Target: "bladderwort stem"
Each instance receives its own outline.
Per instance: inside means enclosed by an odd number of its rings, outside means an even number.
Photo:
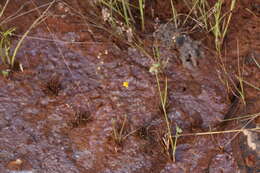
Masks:
[[[173,136],[171,130],[170,123],[168,117],[167,111],[166,111],[167,95],[167,78],[165,78],[165,88],[164,93],[163,95],[160,87],[159,77],[157,73],[155,73],[156,77],[157,85],[160,97],[160,99],[164,115],[165,121],[166,121],[168,137],[172,151],[171,156],[173,160],[174,163],[175,161],[175,151],[174,147],[175,145],[173,141]]]

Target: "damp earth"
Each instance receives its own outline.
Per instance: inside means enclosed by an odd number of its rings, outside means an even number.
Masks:
[[[228,34],[223,45],[223,58],[220,62],[216,55],[213,36],[198,30],[187,32],[188,22],[186,28],[176,29],[174,25],[165,21],[171,14],[170,1],[146,1],[147,9],[152,9],[153,13],[147,11],[147,28],[146,32],[137,31],[142,41],[145,52],[117,37],[102,18],[101,7],[95,7],[95,1],[73,0],[69,1],[31,0],[9,1],[0,22],[1,33],[5,28],[16,28],[12,38],[12,45],[16,45],[23,35],[37,18],[48,8],[47,16],[31,30],[22,43],[15,60],[19,67],[8,72],[8,76],[0,75],[0,173],[171,173],[256,173],[260,171],[260,144],[259,140],[260,112],[260,3],[247,0],[238,1],[234,10]],[[163,93],[167,87],[167,102],[165,106],[172,136],[176,144],[174,160],[169,153],[174,151],[169,146],[169,136],[158,89],[158,83]],[[159,73],[155,67],[156,63],[149,55],[155,43],[160,53],[163,69]],[[1,61],[0,69],[2,73],[8,69]],[[185,12],[184,5],[179,2],[177,7]],[[6,1],[1,0],[0,4],[2,9]],[[240,116],[249,116],[240,120]],[[175,43],[170,42],[175,37]],[[161,21],[156,23],[155,18]],[[222,64],[226,67],[224,72]],[[227,81],[231,81],[227,87]]]

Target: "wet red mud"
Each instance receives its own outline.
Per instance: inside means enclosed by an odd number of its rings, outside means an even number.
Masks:
[[[73,0],[55,2],[49,12],[50,16],[43,22],[35,27],[23,43],[17,55],[17,62],[23,65],[24,71],[13,72],[8,78],[0,76],[0,173],[57,173],[61,172],[72,173],[172,173],[244,173],[259,172],[259,132],[230,133],[214,135],[190,136],[179,137],[176,150],[176,163],[172,162],[165,150],[164,138],[166,133],[166,123],[161,109],[159,95],[155,76],[148,71],[153,62],[140,51],[120,43],[104,29],[104,24],[100,17],[100,13],[93,3]],[[163,74],[159,74],[162,85],[166,76],[168,80],[168,100],[167,111],[171,126],[175,129],[176,124],[182,129],[184,134],[212,131],[259,127],[259,116],[251,121],[230,121],[223,123],[222,120],[260,112],[260,92],[254,88],[245,84],[244,88],[246,105],[233,93],[229,91],[219,78],[223,75],[215,56],[213,38],[204,36],[202,40],[204,57],[198,60],[198,65],[190,70],[184,67],[181,60],[177,58],[178,52],[161,46],[163,60],[169,60]],[[225,41],[223,51],[225,56],[224,61],[232,79],[238,74],[237,65],[239,60],[243,65],[243,75],[247,82],[260,87],[260,77],[259,68],[254,61],[260,62],[260,23],[259,2],[240,0],[235,10],[229,33]],[[1,20],[5,27],[17,27],[16,34],[12,39],[15,46],[20,37],[46,7],[50,4],[50,0],[32,1],[11,1]],[[154,1],[148,4],[155,10],[155,14],[163,20],[172,15],[161,8],[169,6],[169,1]],[[122,139],[116,140],[114,134],[115,130],[119,133],[123,126]],[[203,33],[191,34],[191,38],[199,38]],[[152,42],[149,36],[143,36],[144,42]],[[128,82],[128,87],[124,86],[123,82]],[[235,85],[239,85],[238,81],[234,79]],[[1,66],[1,70],[7,67]],[[26,12],[26,14],[15,17]]]

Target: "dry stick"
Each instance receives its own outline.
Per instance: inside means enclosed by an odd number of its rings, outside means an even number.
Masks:
[[[19,41],[16,46],[13,54],[11,58],[11,65],[13,68],[15,58],[18,51],[23,41],[30,31],[43,19],[45,19],[43,18],[47,16],[45,16],[47,12],[53,4],[55,1],[56,0],[52,1],[52,2],[40,16],[40,17],[37,18],[29,28],[23,35],[21,39]]]

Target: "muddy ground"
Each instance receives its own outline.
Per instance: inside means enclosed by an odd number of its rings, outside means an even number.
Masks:
[[[166,124],[162,110],[155,75],[148,71],[154,62],[151,58],[138,49],[130,46],[114,36],[108,26],[101,18],[101,8],[93,6],[93,2],[73,0],[69,1],[59,1],[54,3],[48,11],[49,16],[29,33],[18,52],[16,61],[23,65],[23,70],[13,70],[8,77],[0,76],[0,173],[170,173],[252,173],[260,172],[260,156],[259,131],[248,131],[195,136],[196,135],[178,137],[174,163],[167,153]],[[167,38],[174,32],[171,26],[162,28],[157,32],[153,29],[154,17],[158,17],[162,25],[171,14],[169,1],[147,1],[148,9],[153,9],[154,16],[147,10],[147,30],[142,33],[138,31],[148,53],[153,44],[154,37],[158,37],[162,60],[166,63],[163,72],[158,75],[162,86],[167,76],[168,99],[167,110],[173,135],[176,133],[176,125],[182,129],[182,134],[192,134],[202,132],[231,130],[245,128],[259,128],[260,92],[256,87],[260,87],[260,70],[256,62],[260,63],[260,1],[241,0],[237,2],[229,30],[223,46],[223,63],[228,71],[224,72],[215,50],[213,36],[198,29],[186,35],[184,44],[180,43],[175,49],[168,45]],[[21,36],[50,4],[51,0],[16,0],[11,1],[0,21],[5,28],[16,27],[15,34],[12,38],[12,44],[16,45]],[[200,53],[200,57],[189,59],[187,63],[181,59],[189,49]],[[249,119],[229,121],[222,120],[249,115]],[[119,132],[122,128],[122,139],[117,140],[113,131]],[[247,83],[240,84],[236,76],[242,77]],[[243,87],[245,105],[239,94]],[[223,81],[231,81],[229,90]],[[178,4],[179,9],[185,11],[183,5]],[[0,70],[6,70],[7,66],[1,65]],[[1,0],[1,6],[6,1]]]

